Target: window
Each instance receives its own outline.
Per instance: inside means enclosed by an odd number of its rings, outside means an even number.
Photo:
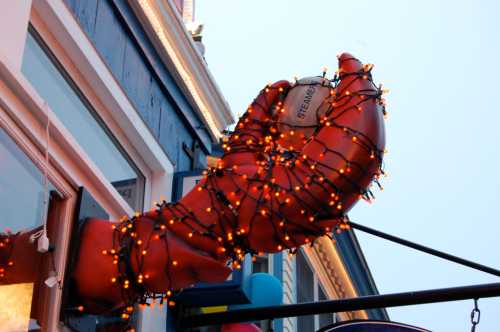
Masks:
[[[314,302],[314,276],[313,272],[310,267],[305,256],[300,249],[296,257],[296,274],[297,296],[297,303],[308,302]],[[297,331],[306,332],[315,332],[315,323],[313,314],[308,316],[301,316],[297,317]]]
[[[301,248],[296,257],[296,275],[297,303],[327,300],[328,298],[318,278],[313,271],[305,254]],[[309,332],[313,332],[320,328],[333,323],[336,322],[336,314],[330,313],[324,313],[326,314],[303,316],[297,317],[297,331]]]
[[[334,314],[328,313],[324,313],[326,314],[322,314],[318,315],[319,323],[319,328],[335,323]],[[321,301],[328,300],[328,298],[324,292],[322,288],[318,282],[318,300]]]
[[[42,220],[45,211],[43,211],[44,206],[43,201],[44,189],[41,172],[24,153],[18,147],[2,128],[0,128],[0,209],[2,212],[2,218],[0,232],[5,231],[7,229],[14,233],[23,230],[33,228],[40,225],[45,221]],[[53,186],[49,183],[49,190],[53,190]]]
[[[46,101],[58,118],[72,134],[79,144],[111,183],[135,211],[142,211],[144,192],[144,177],[137,168],[130,160],[80,91],[66,73],[45,45],[40,36],[30,27],[25,50],[22,71],[40,95]]]

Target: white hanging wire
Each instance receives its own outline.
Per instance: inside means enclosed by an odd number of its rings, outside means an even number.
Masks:
[[[49,185],[48,172],[50,157],[49,153],[50,149],[50,125],[51,123],[50,118],[50,114],[47,102],[44,102],[43,106],[46,117],[45,136],[45,146],[44,161],[42,165],[43,200],[42,217],[41,215],[42,220],[43,228],[39,231],[35,233],[30,236],[30,241],[33,242],[38,239],[40,241],[47,237],[47,243],[48,245],[47,230],[48,215],[49,195]]]

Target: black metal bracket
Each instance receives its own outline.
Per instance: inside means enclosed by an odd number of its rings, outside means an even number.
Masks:
[[[486,284],[437,289],[410,292],[368,296],[353,298],[276,306],[236,310],[226,312],[207,314],[194,315],[183,318],[180,323],[182,328],[190,328],[213,325],[219,325],[225,323],[252,321],[328,313],[362,310],[384,307],[391,307],[455,301],[461,300],[494,297],[500,296],[500,283]]]
[[[431,255],[465,266],[487,273],[500,277],[500,270],[490,267],[471,261],[452,255],[403,239],[368,227],[349,221],[348,224],[351,228],[359,230],[364,232],[387,240]]]

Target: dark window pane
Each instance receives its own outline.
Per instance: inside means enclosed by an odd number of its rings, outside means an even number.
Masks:
[[[320,328],[331,324],[334,322],[334,315],[331,313],[326,313],[324,314],[320,314],[319,317],[319,326]],[[328,299],[323,291],[323,290],[319,284],[318,285],[319,289],[318,290],[318,300],[321,301],[326,300]]]
[[[267,255],[263,255],[261,256],[255,256],[255,260],[252,264],[252,273],[268,273],[269,271],[269,259]]]
[[[296,273],[297,295],[297,303],[306,302],[310,302],[314,301],[314,276],[312,271],[305,257],[301,251],[299,251],[296,258]],[[306,332],[314,332],[314,315],[304,316],[297,317],[297,331]]]
[[[65,126],[93,161],[100,169],[104,175],[132,207],[136,210],[142,210],[143,199],[144,177],[130,161],[82,94],[54,58],[35,32],[31,31],[27,38],[23,62],[22,71],[37,91],[47,102],[58,118]]]

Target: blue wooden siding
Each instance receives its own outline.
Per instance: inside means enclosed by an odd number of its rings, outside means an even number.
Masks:
[[[195,139],[199,141],[203,152],[207,154],[211,152],[211,139],[200,118],[189,104],[188,100],[177,85],[146,35],[126,0],[64,0],[85,32],[149,128],[169,157],[175,164],[175,171],[185,171],[190,169],[191,160],[182,148],[182,142],[191,147]]]

